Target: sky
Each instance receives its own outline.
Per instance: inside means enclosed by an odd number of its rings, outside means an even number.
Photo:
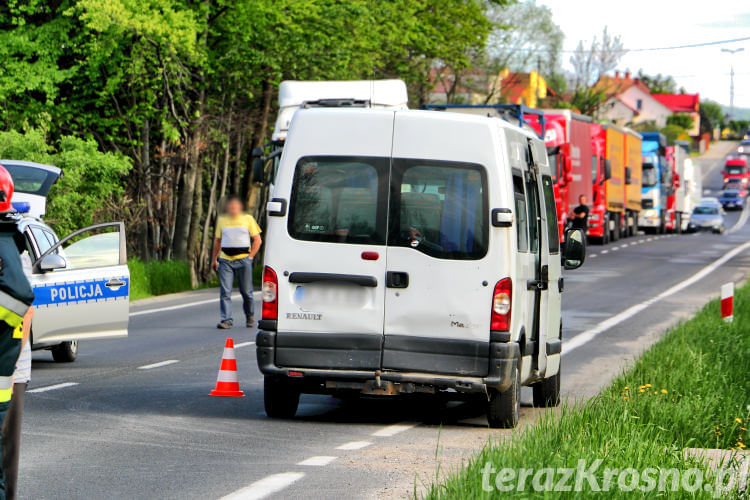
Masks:
[[[538,4],[547,5],[553,12],[553,18],[565,34],[564,50],[573,50],[580,39],[590,41],[596,35],[598,39],[605,25],[611,35],[620,35],[627,49],[673,46],[732,39],[750,36],[750,2],[746,0],[711,0],[702,2],[681,0],[537,0]],[[642,68],[647,75],[661,73],[673,76],[679,87],[684,87],[688,93],[700,93],[702,99],[706,98],[729,105],[730,67],[733,61],[735,70],[735,106],[750,108],[750,40],[728,44],[686,49],[627,53],[620,62],[618,69],[635,73]],[[733,55],[721,52],[721,48],[736,49],[744,46],[744,51]],[[570,53],[563,53],[564,67],[570,70]]]

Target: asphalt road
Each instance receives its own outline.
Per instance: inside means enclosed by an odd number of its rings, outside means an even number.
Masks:
[[[64,365],[53,363],[48,351],[35,352],[31,388],[43,390],[27,395],[23,433],[20,487],[22,499],[218,498],[246,488],[238,498],[257,498],[264,493],[273,498],[401,498],[430,482],[439,466],[443,474],[489,440],[508,435],[508,431],[490,431],[475,405],[418,401],[376,401],[344,402],[323,396],[303,396],[297,419],[284,421],[266,419],[262,406],[262,379],[255,363],[254,329],[236,328],[229,332],[214,329],[218,306],[213,289],[142,301],[133,305],[128,339],[82,342],[78,362]],[[563,389],[570,399],[592,395],[669,326],[688,316],[717,293],[722,282],[743,280],[750,268],[750,249],[727,254],[750,240],[750,226],[742,226],[723,236],[704,234],[655,237],[643,235],[603,247],[590,247],[585,267],[565,275]],[[235,339],[243,398],[214,398],[207,395],[214,384],[226,333]],[[707,157],[697,160],[704,166],[706,192],[721,187],[722,146],[717,146]],[[540,411],[524,405],[521,428]],[[739,219],[739,212],[727,216],[727,228]]]

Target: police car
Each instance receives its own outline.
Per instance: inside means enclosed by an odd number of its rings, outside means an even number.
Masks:
[[[78,230],[62,239],[42,220],[49,188],[60,175],[60,169],[56,167],[12,160],[0,160],[0,164],[7,168],[13,177],[16,188],[13,198],[13,205],[20,214],[18,226],[26,247],[22,258],[35,293],[34,312],[31,335],[32,349],[49,349],[57,362],[72,362],[78,357],[78,340],[84,340],[127,336],[129,309],[129,274],[127,263],[125,230],[122,222],[98,224]]]

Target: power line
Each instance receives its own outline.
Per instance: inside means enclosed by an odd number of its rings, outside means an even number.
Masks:
[[[632,52],[656,51],[667,50],[673,50],[680,49],[701,47],[706,46],[718,45],[743,41],[750,40],[750,37],[744,37],[740,38],[706,42],[675,46],[648,48],[630,49],[627,51]]]
[[[740,38],[730,39],[697,43],[673,46],[655,47],[651,47],[628,49],[622,49],[622,53],[631,52],[640,52],[663,51],[696,48],[726,44],[750,40],[750,37],[742,37]],[[540,53],[566,53],[571,54],[576,52],[576,50],[566,50],[562,49],[558,50],[552,49],[527,49],[521,48],[516,50],[517,52]],[[511,48],[506,46],[505,48]]]

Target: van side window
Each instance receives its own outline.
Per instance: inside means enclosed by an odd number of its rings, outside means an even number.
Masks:
[[[513,178],[514,194],[516,218],[517,246],[519,252],[528,252],[528,229],[526,201],[524,191],[523,180],[521,176],[514,175]]]
[[[549,253],[559,253],[560,248],[558,224],[557,221],[557,214],[552,181],[551,177],[547,175],[542,176],[543,192],[545,204],[545,210],[547,222],[547,227],[549,243]]]
[[[526,176],[526,195],[529,236],[529,251],[536,254],[539,250],[540,244],[540,234],[539,223],[540,217],[539,210],[540,204],[538,188],[535,180],[527,171]]]
[[[400,159],[394,158],[392,164],[392,187],[389,228],[389,245],[409,247],[436,258],[460,260],[474,260],[483,258],[487,254],[488,236],[488,205],[485,168],[479,165],[447,161]]]
[[[289,209],[288,229],[290,236],[297,239],[322,242],[384,245],[386,240],[388,171],[389,159],[369,157],[326,157],[301,157],[296,167]]]

